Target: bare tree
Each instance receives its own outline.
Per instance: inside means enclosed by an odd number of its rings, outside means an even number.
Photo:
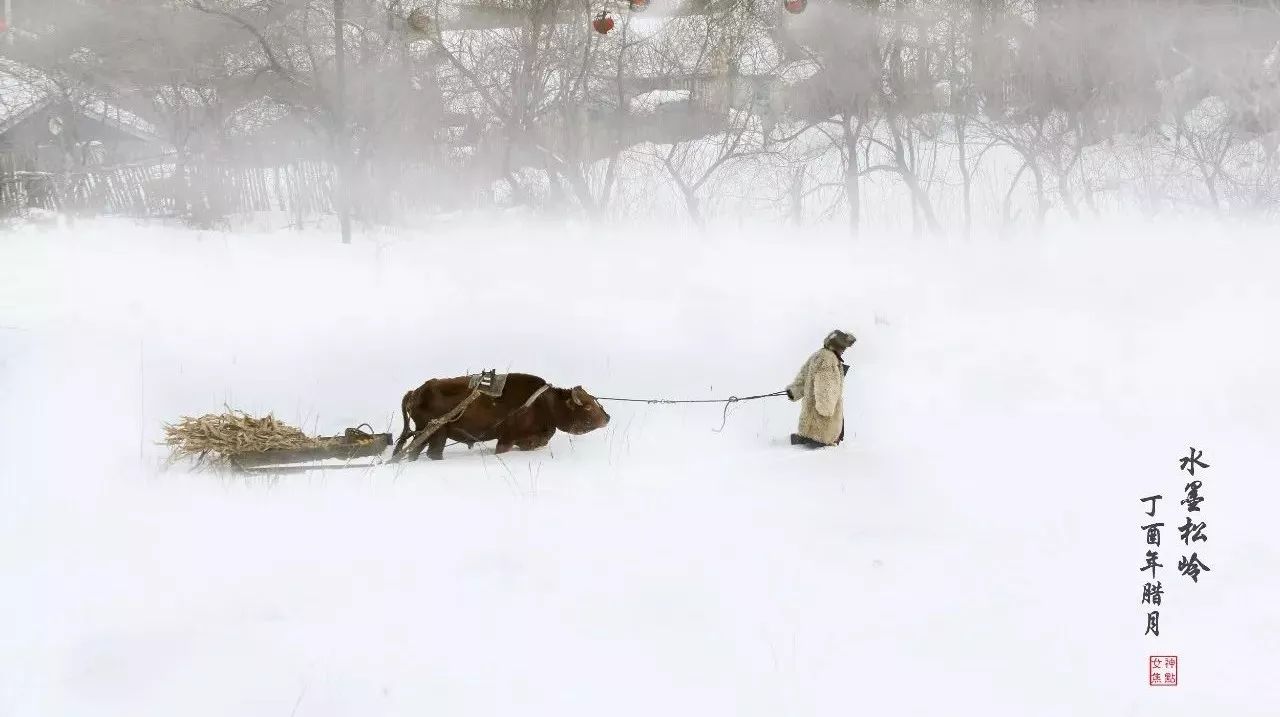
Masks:
[[[666,109],[665,140],[642,145],[638,153],[661,168],[673,184],[689,218],[698,226],[706,224],[705,190],[718,176],[745,161],[771,153],[761,113],[767,111],[757,96],[758,87],[749,78],[770,75],[783,62],[773,47],[762,19],[746,2],[722,5],[706,14],[683,17],[669,22],[660,35],[641,47],[640,66],[648,68],[650,75],[667,79],[669,88],[654,91],[676,96]]]

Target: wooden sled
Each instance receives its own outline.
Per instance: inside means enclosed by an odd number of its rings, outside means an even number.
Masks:
[[[349,428],[342,436],[319,437],[320,445],[298,449],[287,449],[237,453],[228,456],[228,461],[235,470],[244,473],[296,473],[322,469],[328,470],[372,467],[380,463],[295,465],[333,459],[348,460],[380,456],[393,441],[391,433],[371,433]]]

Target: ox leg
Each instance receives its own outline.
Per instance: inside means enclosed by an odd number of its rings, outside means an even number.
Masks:
[[[427,457],[432,460],[443,460],[443,450],[445,446],[447,438],[447,431],[442,428],[433,435],[427,445]]]
[[[521,451],[529,451],[539,449],[547,445],[555,433],[553,431],[526,437],[515,442],[515,444]]]
[[[437,430],[434,434],[427,434],[419,430],[414,434],[412,439],[405,448],[401,455],[401,459],[407,459],[411,461],[416,461],[431,439],[441,431]]]
[[[391,462],[398,462],[402,456],[402,451],[408,439],[415,435],[415,432],[410,430],[405,430],[398,438],[393,448],[391,456]]]

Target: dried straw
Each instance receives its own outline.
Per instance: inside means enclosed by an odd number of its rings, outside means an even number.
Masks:
[[[171,448],[170,464],[185,458],[194,458],[197,464],[227,464],[231,456],[241,453],[284,449],[291,450],[323,446],[322,440],[308,436],[299,429],[283,423],[270,414],[258,419],[242,411],[228,409],[224,414],[208,414],[195,418],[183,416],[176,424],[164,424],[165,444]]]

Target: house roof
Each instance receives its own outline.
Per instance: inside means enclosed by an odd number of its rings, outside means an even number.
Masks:
[[[287,107],[268,97],[260,97],[246,103],[232,111],[224,123],[229,134],[239,137],[249,137],[266,133],[287,124],[294,129],[298,119]]]
[[[16,61],[0,58],[0,136],[28,118],[60,100],[65,100],[87,117],[142,140],[152,142],[161,141],[155,126],[138,116],[108,101],[103,93],[93,89],[65,91],[48,73]]]
[[[0,134],[4,134],[12,127],[42,109],[50,103],[56,88],[42,73],[19,63],[0,58]]]

